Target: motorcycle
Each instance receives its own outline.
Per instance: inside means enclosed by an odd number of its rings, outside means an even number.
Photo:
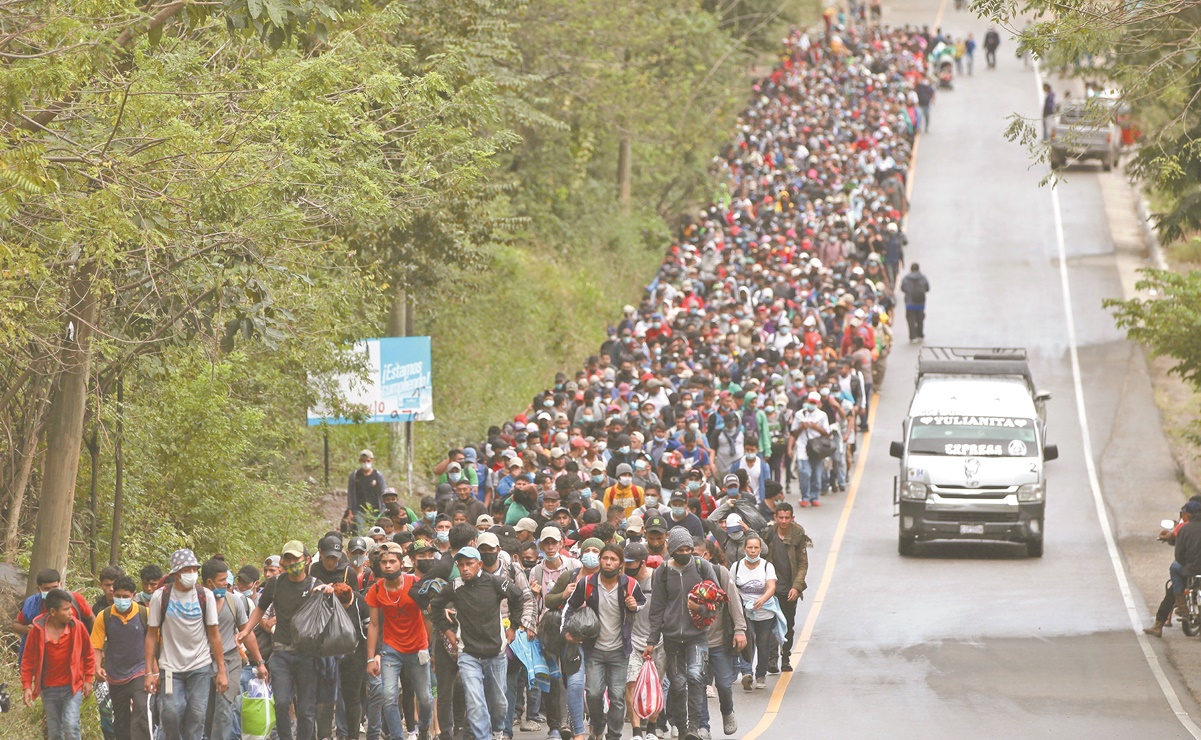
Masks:
[[[1186,607],[1186,613],[1182,615],[1177,614],[1183,634],[1190,637],[1201,634],[1201,575],[1191,575],[1187,581],[1184,595]],[[1160,522],[1162,530],[1159,536],[1160,541],[1166,544],[1173,544],[1174,540],[1173,531],[1178,523],[1174,520],[1166,519]],[[1170,578],[1165,584],[1165,593],[1169,595],[1173,592]]]

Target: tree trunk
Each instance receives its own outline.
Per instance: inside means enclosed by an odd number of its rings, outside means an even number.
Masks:
[[[117,407],[116,433],[114,441],[114,466],[115,470],[114,495],[112,522],[112,532],[110,544],[109,565],[117,566],[120,555],[120,540],[124,505],[123,496],[123,378],[118,378],[116,387]]]
[[[26,491],[37,454],[38,442],[42,430],[46,404],[44,396],[45,382],[40,376],[33,381],[31,389],[34,399],[25,438],[18,452],[20,460],[11,495],[12,499],[8,509],[8,518],[4,540],[5,561],[10,564],[15,563],[17,558],[21,516]]]
[[[628,215],[631,209],[632,189],[632,146],[630,136],[626,134],[620,137],[618,157],[618,195],[619,203],[622,213]]]
[[[62,365],[48,414],[47,445],[30,568],[32,574],[49,567],[64,572],[67,564],[73,512],[74,495],[83,438],[83,432],[92,347],[90,342],[99,312],[99,305],[94,290],[94,268],[85,268],[72,281],[66,310],[67,320],[60,358]],[[27,594],[36,589],[35,578],[28,581]]]

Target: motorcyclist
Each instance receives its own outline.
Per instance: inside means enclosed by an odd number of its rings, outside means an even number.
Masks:
[[[1183,509],[1183,513],[1189,516],[1188,522],[1178,529],[1175,536],[1175,559],[1169,569],[1177,614],[1182,617],[1187,614],[1184,592],[1190,575],[1201,575],[1201,516],[1201,502],[1190,500]]]

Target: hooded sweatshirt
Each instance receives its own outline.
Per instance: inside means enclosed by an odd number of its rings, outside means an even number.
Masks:
[[[692,588],[704,580],[717,581],[710,563],[694,555],[693,561],[680,569],[670,558],[655,571],[652,581],[652,593],[650,605],[650,626],[646,644],[658,644],[660,638],[681,642],[707,641],[707,630],[694,626],[687,608],[687,597]]]

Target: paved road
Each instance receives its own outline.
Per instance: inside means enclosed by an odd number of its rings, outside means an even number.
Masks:
[[[811,737],[1136,737],[1187,737],[1143,656],[1112,567],[1085,466],[1083,437],[1075,403],[1051,193],[1037,184],[1046,169],[1029,167],[1024,150],[1001,135],[1015,109],[1036,117],[1040,100],[1034,74],[1014,58],[1012,43],[1002,47],[996,71],[978,69],[936,100],[930,135],[921,137],[910,226],[911,254],[932,282],[926,331],[927,344],[1028,347],[1037,381],[1055,395],[1049,410],[1049,436],[1062,453],[1050,467],[1045,557],[1029,560],[1020,546],[927,545],[913,558],[899,558],[890,500],[896,462],[888,456],[888,442],[897,438],[912,388],[917,349],[901,341],[892,357],[877,410],[873,439],[832,582],[798,673],[793,676],[762,738]],[[1123,294],[1093,164],[1071,169],[1059,191],[1086,412],[1103,494],[1153,528],[1179,497],[1141,357],[1114,326],[1100,300]],[[833,496],[826,507],[800,515],[817,543],[810,584],[818,584],[843,503]],[[891,5],[888,22],[933,23],[939,11],[938,0],[909,0]],[[942,27],[952,34],[982,37],[987,24],[947,8]],[[768,704],[767,691],[736,699],[745,737]],[[1170,666],[1165,673],[1193,719],[1201,715]],[[1148,503],[1142,513],[1131,500],[1138,487]],[[1120,518],[1118,531],[1132,537],[1128,518]]]

